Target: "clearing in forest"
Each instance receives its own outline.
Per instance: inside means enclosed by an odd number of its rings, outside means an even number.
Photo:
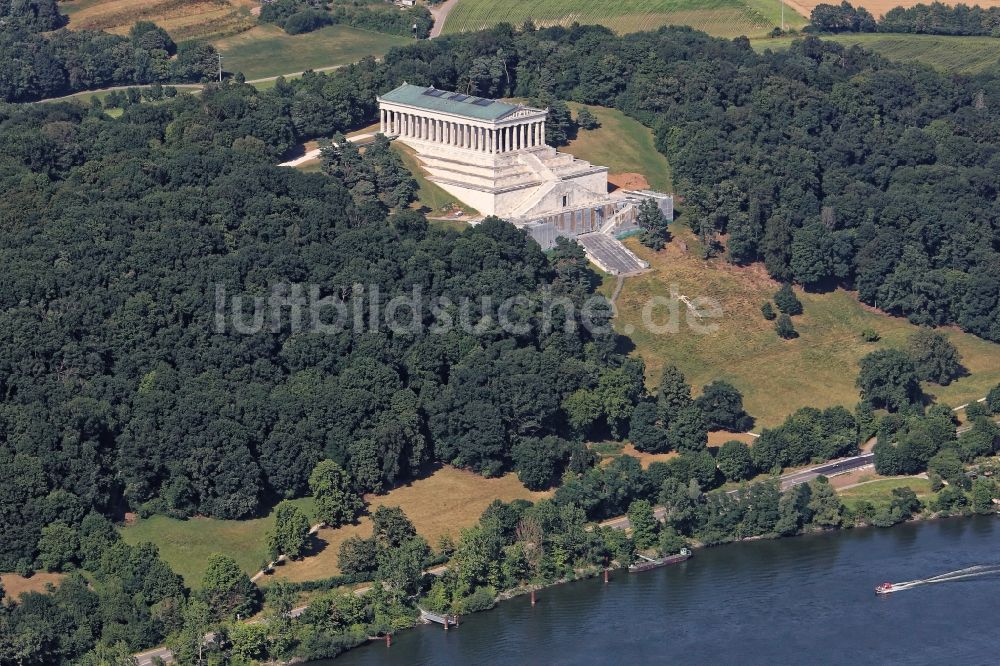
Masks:
[[[607,166],[610,170],[609,180],[627,187],[638,182],[634,176],[643,176],[647,186],[655,190],[668,193],[672,192],[672,177],[670,167],[665,157],[656,148],[652,130],[617,110],[603,107],[569,103],[574,119],[581,108],[586,108],[600,121],[600,127],[592,130],[580,129],[574,139],[560,150],[597,165]]]
[[[158,547],[161,557],[194,589],[199,588],[210,554],[221,553],[232,557],[249,576],[255,574],[268,557],[267,532],[273,527],[273,512],[268,517],[248,520],[222,520],[202,517],[180,520],[158,515],[139,520],[120,529],[124,540],[131,545],[150,541]],[[365,499],[371,512],[380,505],[400,505],[418,531],[433,547],[441,535],[447,533],[457,538],[460,529],[474,525],[485,508],[495,499],[510,501],[517,499],[539,500],[551,493],[528,491],[512,473],[500,478],[486,479],[471,472],[443,466],[430,476],[393,490],[382,496],[368,495]],[[318,552],[299,561],[277,566],[274,575],[265,577],[261,583],[281,578],[299,582],[338,575],[337,560],[340,543],[352,535],[371,536],[371,520],[365,516],[358,524],[335,529],[321,529],[318,534]],[[316,522],[313,500],[308,497],[293,502],[309,516],[311,524]]]
[[[792,318],[799,338],[783,341],[774,331],[773,322],[764,319],[759,308],[775,294],[780,285],[769,277],[761,264],[738,268],[721,259],[701,260],[696,241],[687,229],[674,224],[675,240],[662,252],[651,252],[633,237],[624,242],[642,258],[650,262],[652,271],[626,279],[617,303],[616,330],[629,338],[636,348],[631,352],[644,359],[649,385],[656,385],[664,366],[672,363],[683,371],[698,393],[704,385],[719,378],[730,382],[743,393],[746,411],[757,419],[757,429],[779,425],[788,414],[803,406],[824,407],[840,404],[852,409],[860,399],[855,384],[861,358],[875,349],[906,346],[908,336],[919,328],[902,318],[888,316],[858,302],[856,293],[840,290],[824,293],[795,292],[804,305],[804,314]],[[954,327],[940,329],[955,345],[969,374],[944,387],[926,383],[922,389],[935,400],[956,406],[979,398],[1000,381],[1000,346],[963,332]],[[673,285],[686,298],[710,297],[720,305],[723,316],[709,321],[718,325],[716,332],[696,334],[686,323],[687,307],[680,303],[680,325],[676,333],[653,333],[643,326],[643,307],[655,297],[669,297]],[[875,344],[862,341],[860,332],[871,327],[882,337]],[[659,305],[653,312],[654,323],[664,324],[667,308]],[[615,280],[607,277],[601,291],[611,293]],[[679,239],[689,245],[686,252],[681,249]]]

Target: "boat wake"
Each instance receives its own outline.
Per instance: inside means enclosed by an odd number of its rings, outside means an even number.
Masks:
[[[896,592],[924,585],[951,582],[971,579],[986,576],[1000,574],[1000,563],[991,565],[978,565],[926,578],[896,583],[887,583],[877,588],[878,593]]]

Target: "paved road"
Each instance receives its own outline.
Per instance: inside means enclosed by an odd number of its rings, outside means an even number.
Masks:
[[[278,164],[278,166],[285,167],[296,167],[307,162],[317,159],[321,156],[322,148],[317,148],[306,152],[306,153],[300,157],[293,160]],[[349,142],[356,143],[366,143],[377,135],[373,133],[366,133],[347,137]]]
[[[576,237],[576,241],[583,247],[589,259],[605,271],[618,275],[629,275],[644,271],[648,266],[618,240],[609,235],[598,231],[585,234]]]
[[[809,482],[821,475],[826,476],[831,476],[857,470],[874,465],[874,454],[866,453],[861,455],[829,462],[815,467],[786,474],[781,477],[781,489],[785,490],[794,486]]]
[[[458,0],[448,0],[434,8],[430,9],[435,21],[428,38],[432,39],[441,35],[448,15],[454,7]]]
[[[874,454],[869,453],[861,455],[832,461],[816,466],[784,475],[780,478],[782,490],[811,481],[821,475],[832,476],[864,468],[874,464]],[[610,527],[621,530],[629,528],[630,524],[627,516],[621,516],[599,523],[603,527]],[[653,511],[655,517],[660,520],[665,519],[666,511],[664,507],[656,506]],[[728,491],[728,495],[738,493],[739,489]]]

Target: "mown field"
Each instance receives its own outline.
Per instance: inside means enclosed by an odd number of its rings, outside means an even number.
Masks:
[[[884,34],[842,34],[822,37],[848,46],[858,45],[878,53],[892,60],[922,63],[941,71],[966,74],[975,74],[992,67],[1000,66],[1000,39],[984,37]],[[795,38],[752,39],[752,47],[759,52],[769,49],[776,51],[787,49]]]
[[[878,507],[886,506],[891,502],[893,489],[905,487],[913,490],[917,497],[928,503],[935,495],[932,491],[930,482],[927,478],[909,477],[902,478],[884,478],[868,482],[852,487],[839,490],[838,494],[845,505],[851,508],[855,508],[859,502],[866,501]]]
[[[71,0],[59,3],[61,11],[69,16],[71,29],[103,30],[121,34],[127,32],[136,21],[145,20],[153,21],[167,30],[176,41],[191,39],[211,39],[248,30],[257,23],[251,12],[252,8],[260,5],[256,0]]]
[[[604,25],[619,33],[628,33],[655,29],[665,25],[687,25],[716,36],[727,37],[763,35],[777,25],[776,12],[780,13],[780,4],[764,0],[621,0],[611,3],[600,0],[538,0],[532,3],[519,0],[460,0],[449,15],[444,29],[445,33],[481,30],[501,22],[508,22],[519,26],[530,17],[538,26],[567,25],[574,23]],[[802,24],[801,17],[796,18],[795,12],[786,8],[786,20],[792,28]]]
[[[199,588],[210,554],[221,553],[232,556],[247,574],[254,575],[268,556],[266,540],[273,523],[273,515],[251,520],[223,520],[204,518],[180,520],[159,516],[139,520],[121,529],[122,536],[130,545],[148,541],[156,544],[163,559],[195,589]],[[549,494],[528,491],[513,474],[501,478],[485,479],[473,473],[444,466],[430,476],[394,490],[383,496],[367,496],[370,511],[381,505],[400,505],[419,531],[433,546],[441,535],[447,533],[457,537],[460,529],[473,525],[487,506],[495,499],[510,501],[520,498],[538,501]],[[262,582],[283,578],[295,581],[318,579],[338,574],[337,559],[339,544],[352,535],[370,536],[372,527],[369,518],[363,518],[358,524],[335,529],[319,530],[315,555],[277,567],[275,575],[264,578]],[[314,507],[311,497],[293,501],[314,521]]]
[[[579,130],[576,138],[560,150],[592,163],[609,167],[611,174],[624,174],[633,173],[642,175],[653,189],[664,192],[672,192],[672,174],[666,158],[656,149],[652,130],[617,110],[596,106],[586,106],[600,120],[601,126],[593,130]],[[585,105],[569,103],[574,117]]]
[[[223,63],[226,71],[243,73],[250,80],[287,74],[312,69],[326,68],[355,62],[366,56],[381,56],[394,46],[412,42],[408,38],[335,25],[302,35],[289,35],[275,25],[260,25],[248,31],[212,42],[224,57]]]
[[[743,392],[747,411],[757,419],[757,428],[778,425],[788,414],[803,406],[823,407],[840,404],[852,408],[860,400],[855,384],[860,358],[881,347],[902,347],[917,328],[904,319],[887,316],[859,303],[854,293],[842,291],[820,294],[797,292],[806,312],[792,320],[800,338],[784,341],[775,334],[772,323],[763,319],[759,306],[772,297],[779,285],[767,276],[761,265],[738,269],[721,259],[705,261],[696,255],[694,238],[683,228],[674,230],[692,249],[682,252],[676,238],[663,252],[653,253],[632,238],[625,243],[652,264],[651,272],[626,279],[617,303],[615,329],[631,338],[635,354],[644,359],[650,384],[655,384],[665,364],[676,364],[698,390],[714,379],[727,379]],[[946,387],[925,384],[924,391],[939,401],[955,406],[979,398],[1000,381],[1000,346],[949,327],[943,331],[959,350],[969,374]],[[676,333],[651,332],[643,323],[643,309],[654,297],[669,298],[672,289],[690,299],[709,297],[721,306],[721,317],[705,321],[719,326],[714,332],[696,333],[688,324],[686,305],[678,304],[679,324]],[[878,343],[864,343],[859,333],[868,327],[877,330],[882,337]],[[655,324],[666,324],[667,307],[658,305],[652,312]],[[602,288],[609,294],[615,281],[607,278]]]
[[[143,542],[151,542],[157,546],[162,557],[172,569],[183,577],[187,585],[195,589],[200,586],[209,556],[216,553],[222,553],[232,557],[247,574],[254,575],[268,557],[266,538],[267,531],[274,525],[273,513],[267,517],[249,520],[226,520],[198,517],[185,520],[179,520],[160,515],[138,520],[122,528],[121,533],[126,542],[133,545]],[[311,497],[294,501],[312,519],[314,511]]]

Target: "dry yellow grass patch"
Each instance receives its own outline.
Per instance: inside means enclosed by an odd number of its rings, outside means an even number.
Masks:
[[[474,525],[486,507],[496,499],[508,502],[518,499],[537,501],[551,496],[551,492],[534,492],[527,490],[513,473],[499,478],[487,479],[471,472],[450,467],[443,467],[430,476],[394,490],[383,496],[366,496],[370,512],[381,506],[400,506],[414,524],[418,533],[433,546],[444,533],[457,538],[461,529]],[[337,559],[340,544],[351,536],[369,537],[373,531],[370,518],[364,517],[359,524],[333,529],[321,529],[318,536],[324,547],[317,554],[296,562],[291,562],[277,568],[275,574],[260,581],[265,585],[269,579],[283,578],[292,581],[302,581],[320,579],[339,574]]]
[[[62,10],[70,16],[70,29],[102,30],[120,34],[126,33],[136,21],[146,20],[154,22],[167,30],[175,40],[216,37],[234,34],[251,28],[256,23],[249,11],[256,3],[251,0],[152,0],[141,2],[134,0],[77,0],[63,4]]]
[[[633,445],[629,443],[623,446],[621,453],[623,455],[628,455],[637,458],[640,462],[643,469],[647,469],[652,462],[665,462],[670,459],[679,455],[677,452],[673,451],[665,453],[650,453],[637,450]],[[609,462],[613,458],[608,458],[603,462]]]
[[[724,431],[711,431],[708,435],[708,448],[719,448],[725,443],[732,440],[740,441],[752,446],[756,438],[748,433],[732,433]]]
[[[49,584],[58,587],[64,577],[64,574],[39,572],[28,578],[12,573],[0,574],[0,582],[5,590],[5,594],[8,599],[17,599],[23,594],[29,592],[45,592]]]

